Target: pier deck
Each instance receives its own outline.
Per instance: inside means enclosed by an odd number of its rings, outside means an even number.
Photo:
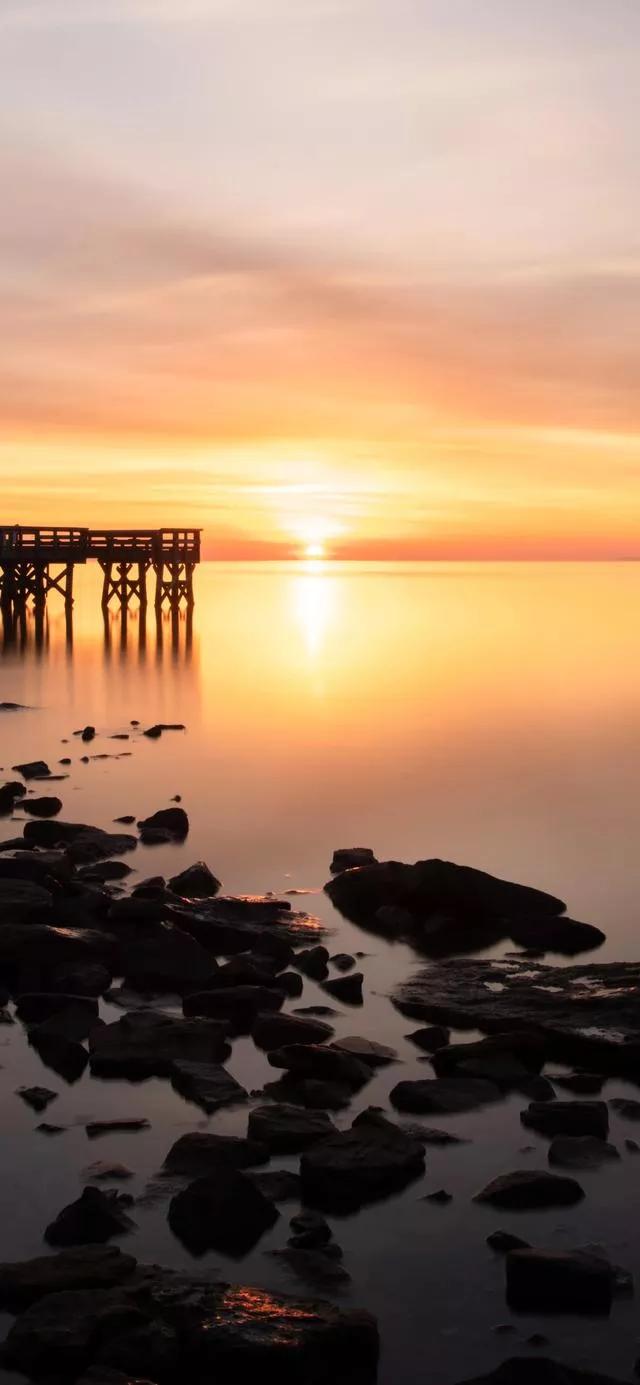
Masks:
[[[178,607],[183,600],[189,607],[193,605],[193,570],[200,561],[200,529],[129,529],[105,530],[71,527],[14,526],[0,526],[0,604],[18,608],[32,601],[37,606],[45,605],[49,592],[56,591],[69,607],[73,602],[73,581],[75,566],[91,560],[97,561],[103,573],[102,605],[105,610],[112,600],[124,606],[136,598],[143,607],[147,605],[147,574],[152,568],[156,577],[155,604],[159,608],[164,604]]]

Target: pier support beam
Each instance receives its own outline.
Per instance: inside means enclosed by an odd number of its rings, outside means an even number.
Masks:
[[[191,562],[178,560],[163,560],[154,564],[156,576],[155,610],[161,609],[165,602],[172,608],[177,609],[183,600],[189,609],[194,605],[193,587],[193,573],[195,564]]]
[[[151,564],[151,560],[130,561],[115,561],[99,559],[99,564],[103,573],[102,608],[106,611],[113,597],[121,607],[127,607],[132,599],[137,599],[142,609],[147,607],[146,573]]]

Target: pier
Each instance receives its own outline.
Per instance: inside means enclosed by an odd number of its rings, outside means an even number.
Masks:
[[[165,606],[177,611],[183,603],[190,610],[193,606],[193,572],[200,559],[200,529],[97,530],[86,528],[0,526],[0,604],[3,610],[17,612],[32,603],[35,609],[43,611],[49,593],[58,593],[69,610],[72,606],[75,567],[96,560],[103,572],[102,609],[106,612],[112,602],[125,609],[135,600],[143,610],[147,605],[147,577],[152,570],[156,579],[154,598],[156,611]]]

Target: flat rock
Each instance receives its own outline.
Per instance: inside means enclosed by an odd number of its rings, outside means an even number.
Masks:
[[[419,1028],[405,1036],[410,1042],[428,1053],[434,1053],[439,1049],[446,1046],[450,1040],[450,1030],[444,1026],[432,1025]]]
[[[507,1299],[511,1307],[518,1311],[599,1313],[608,1314],[612,1300],[612,1271],[608,1261],[581,1251],[549,1251],[530,1248],[510,1251],[506,1258],[506,1279]]]
[[[391,1103],[398,1110],[415,1114],[428,1113],[452,1113],[469,1110],[499,1100],[501,1096],[500,1088],[494,1083],[482,1078],[466,1077],[452,1077],[401,1081],[390,1092]]]
[[[13,771],[19,773],[27,780],[49,777],[50,773],[50,769],[46,762],[40,760],[12,766]]]
[[[333,1245],[311,1248],[289,1245],[283,1248],[274,1250],[270,1253],[282,1262],[290,1272],[303,1282],[323,1291],[338,1291],[350,1281],[350,1276],[341,1261],[340,1255],[335,1253],[339,1248]]]
[[[74,865],[83,865],[123,854],[136,848],[138,839],[133,835],[120,833],[108,833],[97,827],[80,823],[71,823],[57,819],[53,820],[36,820],[25,823],[24,832],[24,840],[46,848],[64,845]]]
[[[503,1230],[497,1230],[486,1237],[487,1244],[497,1252],[505,1254],[510,1251],[520,1249],[529,1249],[531,1244],[514,1234]]]
[[[344,1003],[354,1005],[363,1005],[362,988],[364,978],[362,972],[352,972],[347,975],[329,978],[321,983],[324,990],[337,999]]]
[[[608,1112],[606,1103],[597,1101],[566,1101],[540,1102],[534,1101],[521,1114],[521,1120],[524,1125],[546,1135],[590,1135],[604,1140],[608,1132]]]
[[[298,1152],[336,1132],[335,1127],[324,1111],[309,1110],[302,1106],[282,1104],[258,1106],[249,1113],[248,1130],[250,1138],[265,1146],[273,1153]]]
[[[112,1236],[122,1234],[131,1230],[135,1224],[122,1208],[131,1201],[119,1193],[109,1192],[90,1186],[85,1188],[78,1199],[64,1208],[45,1230],[45,1240],[52,1246],[67,1246],[105,1242]]]
[[[301,1157],[300,1170],[305,1199],[327,1209],[343,1210],[357,1207],[385,1196],[404,1187],[424,1172],[424,1148],[420,1143],[378,1114],[365,1111],[348,1130],[340,1131],[308,1149]]]
[[[213,874],[205,862],[199,861],[170,878],[168,884],[175,893],[186,898],[209,898],[215,896],[221,888],[221,883]]]
[[[518,1170],[495,1178],[479,1193],[475,1195],[474,1201],[481,1202],[507,1209],[540,1209],[550,1207],[573,1205],[584,1197],[584,1191],[574,1179],[538,1170]]]
[[[354,1057],[373,1068],[386,1065],[397,1060],[398,1055],[394,1049],[370,1039],[353,1035],[343,1037],[332,1042],[330,1046],[340,1052]]]
[[[123,1253],[118,1247],[92,1245],[68,1249],[53,1255],[42,1256],[26,1261],[0,1264],[0,1305],[13,1311],[24,1308],[46,1295],[66,1290],[100,1288],[110,1287],[120,1283],[132,1275],[136,1267],[136,1260],[132,1255]]]
[[[125,1181],[134,1176],[133,1171],[123,1164],[118,1162],[96,1161],[83,1170],[83,1177],[91,1182],[118,1181]]]
[[[594,1168],[607,1161],[621,1158],[615,1146],[602,1139],[591,1135],[569,1136],[558,1135],[553,1139],[549,1148],[548,1157],[550,1165],[578,1168]]]
[[[605,1083],[606,1079],[602,1073],[592,1073],[583,1071],[568,1073],[549,1073],[549,1079],[553,1084],[571,1091],[578,1095],[596,1095],[600,1093]]]
[[[315,1110],[341,1110],[349,1105],[353,1097],[353,1088],[343,1082],[314,1078],[299,1078],[292,1074],[286,1074],[279,1081],[265,1083],[263,1091],[275,1102],[298,1105]]]
[[[110,1133],[135,1133],[150,1128],[150,1122],[145,1118],[110,1118],[89,1122],[85,1126],[86,1135],[90,1138],[97,1138]]]
[[[230,1255],[242,1255],[247,1253],[278,1218],[277,1208],[242,1172],[229,1167],[219,1166],[214,1175],[197,1179],[186,1188],[175,1195],[170,1203],[168,1219],[172,1232],[196,1255],[211,1249]]]
[[[135,1078],[174,1075],[175,1061],[205,1064],[213,1064],[226,1056],[229,1050],[223,1026],[210,1019],[185,1019],[143,1010],[128,1012],[112,1024],[95,1027],[89,1037],[91,1071],[96,1075],[111,1077],[123,1076]]]
[[[56,816],[62,809],[63,803],[57,796],[39,796],[41,797],[25,798],[22,802],[22,806],[25,812],[30,816],[41,818],[51,818]]]
[[[618,1098],[610,1098],[609,1104],[622,1118],[635,1121],[640,1120],[640,1101],[630,1098]]]
[[[184,1014],[188,1016],[206,1016],[224,1022],[233,1033],[247,1033],[251,1031],[259,1013],[271,1010],[277,1011],[282,1007],[284,999],[283,992],[274,987],[267,987],[260,985],[238,985],[218,987],[208,990],[201,990],[185,995],[183,1003]]]
[[[158,924],[148,937],[128,937],[122,941],[119,951],[120,965],[128,983],[138,989],[170,988],[179,990],[188,987],[205,988],[216,971],[216,962],[200,943],[186,933],[169,925]]]
[[[144,729],[142,734],[148,738],[157,739],[166,731],[183,731],[187,728],[181,723],[157,723],[148,728]]]
[[[38,1112],[44,1110],[48,1104],[56,1098],[58,1094],[52,1090],[42,1087],[34,1086],[32,1087],[20,1087],[16,1092],[28,1105]]]
[[[299,1174],[286,1169],[279,1169],[255,1172],[248,1172],[247,1176],[264,1195],[273,1202],[300,1202],[302,1194],[302,1186]]]
[[[339,848],[334,850],[330,868],[332,873],[337,873],[354,868],[377,864],[377,859],[372,849],[367,847],[352,847],[350,848]]]
[[[180,1060],[172,1062],[169,1073],[172,1085],[186,1100],[192,1101],[208,1113],[212,1113],[224,1105],[242,1102],[247,1099],[247,1092],[225,1068],[213,1063]]]
[[[70,1009],[83,1010],[89,1020],[94,1022],[98,1019],[99,1009],[97,1000],[91,997],[60,992],[27,992],[16,996],[16,1013],[19,1018],[27,1022],[41,1022]]]
[[[269,1158],[269,1149],[266,1143],[257,1138],[248,1138],[220,1135],[207,1132],[194,1131],[183,1135],[173,1145],[166,1156],[163,1167],[167,1172],[188,1176],[192,1178],[213,1173],[220,1167],[243,1169],[266,1163]]]
[[[311,1044],[321,1044],[333,1034],[333,1027],[325,1022],[311,1018],[303,1018],[287,1014],[258,1014],[252,1029],[252,1037],[257,1046],[264,1050],[274,1050],[290,1043]]]

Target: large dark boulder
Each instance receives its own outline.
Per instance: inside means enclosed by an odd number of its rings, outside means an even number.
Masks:
[[[364,978],[362,972],[352,972],[348,974],[330,978],[322,982],[323,989],[335,998],[346,1004],[359,1005],[363,1004],[362,987]]]
[[[228,1104],[235,1104],[247,1100],[247,1092],[225,1068],[219,1064],[181,1059],[173,1062],[170,1066],[169,1074],[173,1088],[187,1100],[192,1101],[209,1114]]]
[[[506,1258],[506,1285],[508,1302],[515,1310],[543,1312],[608,1313],[612,1303],[613,1277],[609,1261],[583,1251],[553,1251],[528,1248],[510,1251]]]
[[[493,1179],[482,1191],[475,1195],[475,1201],[506,1209],[523,1210],[572,1205],[584,1198],[584,1191],[575,1179],[537,1170],[518,1170]]]
[[[398,1110],[414,1114],[435,1113],[452,1113],[471,1110],[479,1106],[500,1100],[501,1090],[495,1083],[479,1077],[453,1077],[401,1081],[390,1092],[391,1103]]]
[[[16,1311],[25,1307],[47,1294],[76,1289],[106,1288],[120,1283],[133,1274],[137,1262],[132,1255],[123,1253],[118,1247],[103,1245],[87,1245],[25,1261],[0,1264],[0,1306]]]
[[[559,1135],[553,1139],[549,1147],[548,1158],[549,1164],[569,1168],[598,1168],[602,1163],[621,1158],[615,1146],[602,1139],[590,1135],[570,1136]]]
[[[169,879],[168,885],[176,894],[187,898],[209,898],[215,896],[221,888],[221,883],[213,874],[205,862],[199,861]]]
[[[321,1044],[333,1034],[333,1026],[312,1017],[304,1018],[287,1014],[267,1014],[257,1014],[252,1031],[253,1040],[260,1049],[272,1050],[291,1043],[309,1044]]]
[[[336,1049],[314,1044],[288,1044],[268,1053],[268,1060],[271,1066],[284,1069],[297,1078],[314,1078],[342,1083],[355,1091],[371,1079],[371,1068],[365,1063],[349,1054],[340,1052]]]
[[[26,879],[0,878],[0,926],[9,923],[29,922],[31,920],[48,922],[52,901],[51,892],[43,886]]]
[[[243,1173],[228,1167],[219,1167],[213,1175],[197,1179],[186,1188],[175,1195],[171,1201],[168,1214],[169,1225],[174,1233],[193,1254],[201,1254],[211,1249],[227,1254],[239,1256],[247,1253],[278,1218],[279,1214],[276,1208]]]
[[[89,1037],[91,1071],[97,1076],[138,1078],[173,1075],[173,1064],[177,1061],[204,1063],[216,1063],[226,1057],[229,1051],[223,1026],[210,1019],[184,1019],[142,1010],[128,1012],[112,1024],[94,1027]]]
[[[83,865],[123,854],[136,848],[138,839],[131,834],[119,833],[109,833],[97,827],[79,823],[70,823],[56,819],[52,820],[35,820],[26,823],[24,829],[24,841],[48,848],[64,845],[73,864]]]
[[[424,1172],[424,1146],[378,1113],[367,1111],[357,1118],[349,1130],[341,1131],[314,1145],[302,1155],[300,1169],[305,1199],[328,1210],[343,1210],[357,1207],[397,1191]]]
[[[22,804],[23,809],[29,816],[46,819],[54,817],[61,811],[63,805],[61,800],[55,796],[41,796],[32,798],[25,798]]]
[[[179,991],[189,988],[205,988],[217,970],[215,959],[193,937],[170,925],[159,924],[151,929],[129,935],[121,940],[119,947],[119,962],[127,983],[137,990],[158,990],[167,989]]]
[[[257,985],[239,985],[234,987],[218,987],[208,990],[201,990],[185,995],[183,1002],[183,1011],[186,1016],[206,1016],[224,1022],[232,1033],[237,1034],[251,1032],[258,1014],[263,1011],[280,1010],[284,1001],[284,993],[276,988]]]
[[[183,1135],[173,1144],[164,1161],[164,1169],[169,1173],[184,1175],[194,1178],[213,1173],[220,1167],[244,1169],[265,1163],[269,1158],[269,1148],[259,1138],[227,1136],[201,1131],[193,1131]]]
[[[249,1136],[268,1148],[272,1153],[287,1153],[298,1152],[335,1133],[335,1127],[324,1111],[310,1111],[301,1106],[275,1103],[254,1108],[249,1114],[248,1127]]]
[[[61,1246],[102,1243],[114,1236],[130,1231],[136,1225],[123,1209],[131,1203],[132,1199],[116,1192],[105,1192],[93,1186],[87,1186],[76,1201],[64,1208],[45,1230],[45,1239],[50,1245]]]
[[[377,864],[377,860],[372,849],[367,847],[336,848],[333,853],[330,869],[334,875],[345,870]]]
[[[147,839],[155,842],[157,833],[165,835],[167,839],[183,840],[189,833],[189,820],[186,811],[179,807],[173,807],[159,810],[146,818],[138,821],[141,839],[144,843]]]
[[[353,1057],[373,1068],[386,1065],[397,1060],[398,1055],[393,1049],[374,1040],[355,1035],[345,1036],[332,1042],[330,1046],[339,1052]]]
[[[534,1101],[520,1114],[523,1125],[545,1135],[589,1135],[605,1140],[607,1135],[609,1125],[607,1104],[601,1101],[564,1101],[542,1102]]]

